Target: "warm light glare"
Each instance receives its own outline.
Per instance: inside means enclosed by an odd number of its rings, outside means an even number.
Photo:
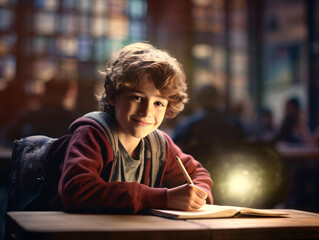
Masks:
[[[236,151],[225,153],[209,167],[214,182],[213,193],[216,204],[225,205],[232,205],[252,207],[272,207],[272,204],[279,198],[283,191],[280,190],[284,180],[284,172],[282,163],[276,154],[276,153],[266,147],[263,148],[256,145],[247,145],[248,148],[244,147],[238,151]]]
[[[264,195],[265,189],[264,184],[262,180],[262,176],[265,172],[256,165],[246,166],[242,164],[233,165],[233,170],[229,171],[228,175],[226,175],[223,184],[223,194],[222,199],[231,199],[235,200],[240,204],[245,204],[249,203],[250,204],[257,200]]]
[[[237,195],[245,195],[250,192],[251,192],[253,185],[253,183],[250,178],[249,173],[248,171],[243,171],[232,174],[228,181],[228,190],[230,194]]]

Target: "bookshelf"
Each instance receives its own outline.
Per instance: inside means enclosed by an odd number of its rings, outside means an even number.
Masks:
[[[145,23],[147,4],[145,0],[0,0],[0,91],[5,89],[9,83],[18,82],[21,89],[25,91],[27,95],[42,95],[44,83],[58,75],[76,82],[78,86],[78,98],[76,106],[77,110],[84,112],[95,107],[86,103],[89,100],[81,98],[85,95],[90,95],[94,99],[94,93],[85,93],[88,89],[95,90],[100,70],[104,70],[105,64],[114,51],[118,50],[128,43],[145,39],[146,31]]]

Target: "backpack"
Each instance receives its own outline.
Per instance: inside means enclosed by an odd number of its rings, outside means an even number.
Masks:
[[[14,140],[10,165],[10,174],[8,196],[8,211],[35,210],[42,210],[46,209],[49,200],[49,196],[45,199],[35,201],[41,194],[46,191],[49,184],[53,184],[53,182],[57,182],[60,175],[58,166],[63,159],[64,153],[69,139],[69,135],[62,136],[58,139],[40,135],[26,137],[15,141]],[[55,156],[47,158],[48,152],[55,152]],[[61,154],[61,157],[55,157]],[[57,151],[54,149],[60,149]],[[30,206],[32,202],[34,204]]]
[[[19,140],[15,140],[13,146],[10,167],[10,173],[8,197],[8,211],[35,210],[49,210],[49,204],[53,197],[56,196],[58,183],[61,176],[59,166],[64,160],[64,155],[71,137],[73,133],[56,138],[39,135],[26,137]],[[160,170],[166,157],[165,140],[162,134],[157,129],[147,136],[147,143],[150,149],[154,147],[162,150],[160,155],[151,151],[150,150],[151,158],[156,160],[152,162],[153,166],[152,172]],[[84,115],[84,117],[95,121],[101,126],[105,135],[110,141],[113,151],[117,151],[117,144],[112,137],[113,136],[108,127],[110,123],[107,112],[92,112]],[[153,182],[158,182],[158,177],[154,177]]]

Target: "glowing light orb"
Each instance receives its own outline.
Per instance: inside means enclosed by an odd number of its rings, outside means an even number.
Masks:
[[[243,171],[232,173],[228,180],[228,190],[231,194],[238,195],[245,195],[251,191],[254,185],[252,180],[250,179],[249,172],[246,170]]]
[[[262,146],[247,145],[245,148],[233,150],[223,154],[217,159],[212,159],[212,164],[208,167],[214,182],[213,190],[212,190],[216,204],[223,205],[232,205],[263,208],[272,207],[284,192],[284,166],[279,156],[272,149]]]

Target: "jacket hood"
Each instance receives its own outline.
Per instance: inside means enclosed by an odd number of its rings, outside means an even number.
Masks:
[[[105,133],[105,131],[104,129],[98,121],[91,118],[90,115],[97,113],[99,112],[92,112],[92,113],[85,114],[85,115],[77,119],[70,125],[69,129],[71,133],[75,133],[73,132],[78,128],[82,126],[91,126],[98,129],[100,131],[104,133]],[[101,112],[98,113],[100,114],[104,114]]]

